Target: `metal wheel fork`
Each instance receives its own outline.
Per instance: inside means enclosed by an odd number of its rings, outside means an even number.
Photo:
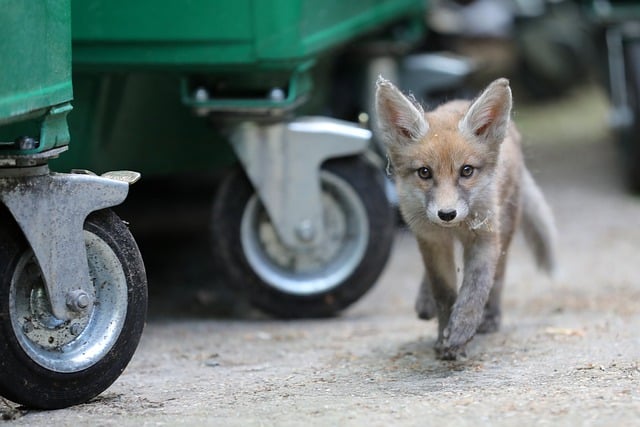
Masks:
[[[120,204],[124,201],[128,193],[129,184],[139,180],[140,174],[126,171],[112,172],[99,176],[84,171],[68,174],[50,173],[47,165],[33,167],[0,169],[0,200],[6,205],[28,241],[38,262],[54,316],[61,320],[68,320],[78,317],[92,308],[95,297],[94,287],[90,280],[83,231],[84,221],[91,212]]]
[[[293,251],[303,251],[325,244],[322,197],[320,181],[320,166],[326,159],[359,154],[364,152],[371,138],[371,132],[348,122],[324,117],[302,117],[290,122],[280,122],[265,124],[246,122],[237,127],[231,137],[231,144],[234,150],[265,208],[280,239],[285,246]]]

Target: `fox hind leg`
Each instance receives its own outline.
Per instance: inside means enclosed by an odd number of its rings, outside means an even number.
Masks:
[[[417,314],[420,319],[427,320],[434,318],[437,314],[437,308],[435,299],[433,295],[431,284],[428,279],[426,272],[424,273],[420,287],[417,299],[416,298],[415,309]]]

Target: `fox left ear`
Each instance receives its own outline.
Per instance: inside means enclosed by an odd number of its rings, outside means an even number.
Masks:
[[[378,125],[383,135],[387,147],[393,146],[398,143],[403,144],[410,144],[418,141],[428,132],[429,126],[424,116],[424,112],[419,103],[417,103],[413,97],[407,97],[389,81],[379,76],[377,83],[376,98],[376,108],[378,121]]]
[[[459,127],[461,131],[469,136],[479,138],[484,141],[492,143],[500,143],[504,140],[509,123],[512,104],[512,97],[508,79],[500,78],[491,83],[473,103],[466,114],[460,122]]]

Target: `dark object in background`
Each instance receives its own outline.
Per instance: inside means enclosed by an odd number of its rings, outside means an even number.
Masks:
[[[514,37],[516,41],[518,54],[518,70],[519,80],[532,96],[539,98],[550,98],[565,94],[569,90],[586,81],[590,74],[594,57],[594,51],[590,35],[590,26],[583,18],[577,5],[570,1],[560,1],[558,2],[544,2],[541,13],[530,16],[519,14],[516,20]]]
[[[595,26],[595,41],[598,47],[599,60],[597,61],[605,78],[603,79],[612,103],[610,121],[611,127],[616,134],[619,144],[620,160],[623,164],[627,186],[633,193],[640,193],[640,169],[636,166],[640,158],[640,4],[634,1],[617,1],[595,0],[586,2],[585,14]]]
[[[486,81],[505,76],[509,77],[514,85],[522,87],[533,98],[551,98],[563,95],[569,90],[584,82],[589,75],[593,56],[589,25],[580,14],[580,10],[574,2],[566,0],[555,1],[535,0],[524,2],[509,0],[476,0],[466,1],[444,0],[435,3],[431,9],[428,22],[430,31],[428,49],[452,51],[471,58],[476,64],[476,74],[471,80],[471,92],[485,85]]]

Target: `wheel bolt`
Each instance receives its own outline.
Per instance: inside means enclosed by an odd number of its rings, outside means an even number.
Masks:
[[[271,101],[277,102],[281,102],[285,100],[286,96],[286,95],[283,89],[279,88],[274,88],[269,92],[268,96]]]
[[[25,334],[29,334],[30,333],[34,330],[34,326],[32,322],[31,321],[27,321],[22,325],[22,329]]]
[[[315,228],[311,220],[307,219],[301,221],[296,228],[296,234],[299,239],[304,242],[309,242],[313,240],[315,236],[316,232]]]
[[[81,311],[86,309],[91,303],[91,297],[85,292],[81,290],[75,290],[67,293],[67,306],[72,310],[77,311]]]
[[[80,334],[82,331],[82,327],[79,323],[75,323],[71,325],[69,331],[72,335],[76,336]]]
[[[84,294],[79,295],[77,299],[77,306],[80,308],[84,309],[88,307],[90,301],[89,297],[86,293],[82,293]]]

